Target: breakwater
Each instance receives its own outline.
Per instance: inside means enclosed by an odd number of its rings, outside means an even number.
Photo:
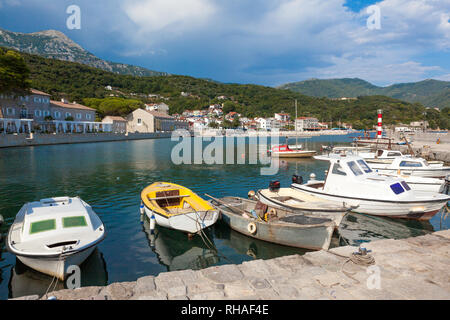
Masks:
[[[98,133],[80,134],[82,133],[64,134],[8,134],[0,135],[0,148],[15,147],[62,144],[85,143],[118,141],[149,139],[168,138],[172,137],[170,132],[158,132],[156,133],[131,133],[125,134],[103,133]]]
[[[71,290],[67,289],[49,293],[41,297],[37,295],[17,298],[21,300],[43,300],[53,297],[59,300],[218,300],[228,299],[239,300],[329,299],[336,300],[361,299],[365,300],[382,299],[450,299],[450,276],[447,269],[450,264],[450,230],[444,230],[422,236],[398,240],[389,239],[374,241],[364,244],[376,262],[370,266],[361,265],[347,259],[359,248],[352,246],[337,247],[328,251],[309,252],[304,255],[292,255],[266,260],[255,260],[242,263],[210,267],[199,271],[187,270],[161,273],[156,276],[141,277],[137,281],[114,283],[104,287],[87,287]]]

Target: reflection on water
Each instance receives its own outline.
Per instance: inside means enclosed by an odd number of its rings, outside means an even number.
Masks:
[[[433,227],[429,221],[405,220],[386,218],[366,215],[357,213],[350,213],[341,224],[339,230],[339,234],[343,239],[346,244],[357,246],[362,243],[380,239],[399,239],[418,236],[433,232]]]
[[[17,259],[15,264],[12,268],[9,286],[9,297],[12,298],[31,295],[37,295],[41,296],[48,292],[65,289],[65,284],[48,275],[41,273],[30,268],[25,265]],[[108,276],[105,262],[101,253],[98,249],[95,249],[91,255],[86,259],[80,267],[81,271],[81,286],[105,286],[108,281]]]
[[[153,251],[157,256],[160,263],[167,267],[167,271],[172,271],[189,269],[196,270],[202,269],[214,265],[219,262],[219,257],[213,245],[203,241],[201,237],[197,235],[192,238],[188,238],[187,234],[175,230],[171,230],[163,227],[156,226],[153,234],[150,232],[149,219],[144,218],[143,228],[149,240],[149,244]],[[204,231],[210,240],[212,238],[209,229]]]
[[[230,229],[224,222],[220,221],[214,226],[214,234],[216,239],[222,240],[222,243],[228,247],[233,248],[236,254],[248,256],[250,259],[245,260],[258,259],[269,259],[287,255],[302,254],[309,251],[305,249],[283,246],[252,238]]]
[[[253,239],[231,230],[221,221],[205,232],[216,248],[209,248],[198,235],[190,240],[182,233],[158,227],[153,241],[148,231],[148,225],[141,226],[139,214],[140,193],[146,186],[156,181],[169,181],[188,187],[201,196],[207,193],[217,198],[228,196],[247,197],[248,191],[266,188],[271,180],[279,180],[282,187],[289,187],[293,174],[301,175],[306,181],[311,173],[315,173],[318,179],[324,179],[328,163],[311,159],[279,159],[279,172],[272,176],[262,176],[260,170],[268,165],[248,164],[250,148],[246,148],[246,164],[239,165],[215,164],[174,165],[171,160],[172,147],[178,143],[167,139],[47,146],[22,148],[0,149],[0,214],[6,219],[0,230],[4,238],[18,211],[24,203],[54,196],[79,196],[92,206],[105,225],[107,237],[98,247],[97,252],[82,265],[82,286],[103,285],[120,281],[134,281],[141,276],[156,275],[167,270],[198,269],[220,264],[239,263],[254,259],[267,259],[296,253],[303,254],[304,250],[281,246]],[[353,244],[380,238],[399,238],[408,237],[440,229],[440,213],[428,223],[352,215],[342,225],[342,236]],[[27,294],[43,294],[51,282],[51,278],[24,267],[13,255],[6,251],[3,239],[0,254],[0,299]],[[351,141],[347,136],[328,136],[297,140],[307,148],[319,151],[322,145],[347,143]],[[450,225],[450,219],[446,219],[441,227],[447,229]],[[332,245],[339,245],[339,239],[337,235],[332,241]]]

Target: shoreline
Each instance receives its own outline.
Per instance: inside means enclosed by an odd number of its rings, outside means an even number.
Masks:
[[[236,264],[221,265],[195,271],[191,270],[164,272],[156,276],[141,277],[135,281],[113,283],[103,287],[85,287],[77,289],[66,289],[49,293],[41,297],[35,295],[16,298],[9,300],[46,300],[50,297],[54,297],[58,300],[314,300],[318,299],[333,300],[383,300],[387,299],[402,300],[418,300],[441,299],[450,300],[450,280],[448,274],[448,265],[450,265],[450,230],[444,230],[417,237],[396,240],[392,239],[377,240],[364,244],[375,260],[375,265],[368,268],[345,260],[359,248],[352,246],[345,246],[323,251],[309,252],[303,255],[291,255],[268,260],[254,260]],[[373,277],[379,273],[379,281]]]

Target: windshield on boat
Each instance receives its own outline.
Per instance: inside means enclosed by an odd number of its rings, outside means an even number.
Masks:
[[[54,219],[50,219],[48,220],[44,220],[31,223],[30,228],[30,234],[34,234],[38,233],[43,232],[54,230],[56,229],[56,220]]]
[[[397,195],[403,193],[405,191],[400,183],[397,183],[390,185],[390,187],[395,194]]]
[[[400,163],[400,167],[422,167],[422,163],[418,162],[410,161],[403,161]]]
[[[62,219],[64,228],[79,227],[84,227],[88,225],[84,216],[75,216],[73,217],[66,217]]]
[[[365,161],[363,160],[357,160],[358,163],[363,170],[363,171],[367,173],[371,173],[372,171]]]
[[[333,167],[332,172],[334,174],[346,176],[346,174],[342,169],[342,167],[337,163],[335,163]]]
[[[363,175],[363,173],[358,166],[355,161],[351,161],[347,163],[348,166],[354,174],[356,176]]]

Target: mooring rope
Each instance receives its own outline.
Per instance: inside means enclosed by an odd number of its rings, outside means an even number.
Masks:
[[[59,270],[61,259],[64,252],[64,247],[61,251],[61,252],[58,257],[57,263],[57,267],[56,272],[53,277],[51,282],[46,291],[44,295],[45,297],[49,293],[49,289],[50,289],[55,279],[56,279],[56,281],[54,285],[52,290],[50,292],[56,291],[55,290],[58,283],[58,279],[57,275]]]

